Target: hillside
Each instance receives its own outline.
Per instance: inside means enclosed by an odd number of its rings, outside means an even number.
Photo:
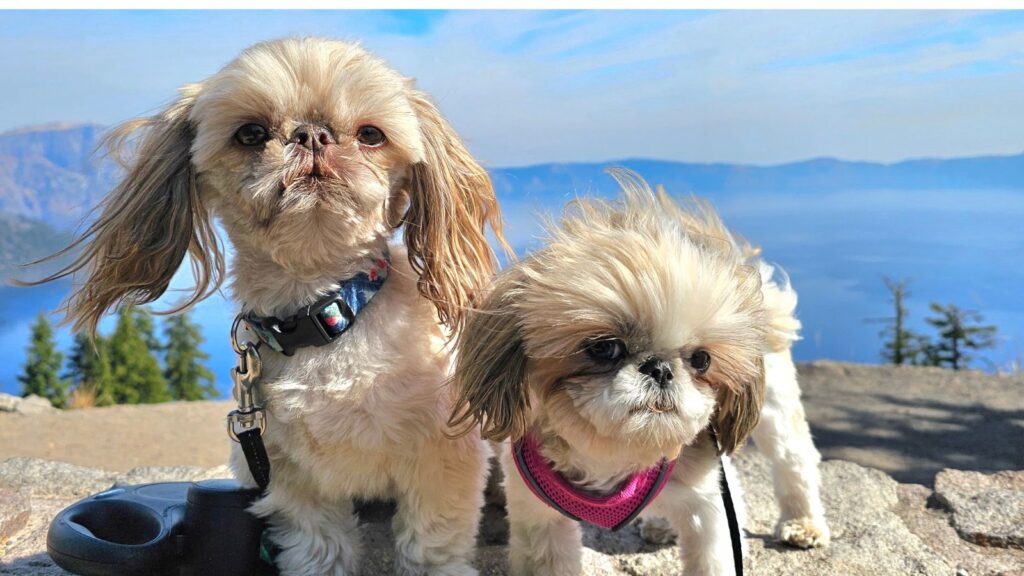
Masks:
[[[71,233],[58,231],[46,223],[19,215],[0,212],[0,285],[8,277],[18,272],[18,266],[55,252],[67,245],[71,238]],[[36,276],[44,270],[52,269],[51,265],[34,272]]]
[[[113,186],[119,173],[114,162],[94,154],[102,135],[102,128],[94,125],[59,125],[50,127],[27,128],[0,134],[0,213],[13,214],[41,221],[57,229],[68,229],[76,225],[90,207],[96,204]]]

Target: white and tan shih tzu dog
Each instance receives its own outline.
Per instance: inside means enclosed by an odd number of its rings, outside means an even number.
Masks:
[[[490,446],[478,437],[449,438],[447,422],[454,400],[445,384],[451,369],[450,338],[457,333],[473,293],[491,277],[496,262],[484,231],[489,225],[501,239],[500,219],[490,180],[428,97],[384,62],[355,45],[312,37],[255,44],[207,80],[182,87],[179,98],[161,113],[120,126],[113,145],[132,143],[135,153],[125,175],[79,243],[80,256],[62,275],[82,271],[87,277],[70,299],[69,314],[79,328],[91,329],[112,306],[151,302],[163,294],[180,263],[189,254],[196,284],[186,306],[206,297],[219,286],[225,264],[212,221],[219,219],[236,253],[227,277],[242,312],[282,339],[281,352],[262,346],[263,372],[259,390],[268,410],[265,440],[271,467],[270,486],[253,509],[268,520],[270,540],[281,549],[275,560],[283,575],[337,575],[358,573],[361,544],[352,498],[397,498],[394,526],[397,574],[470,575]],[[336,307],[316,319],[328,333],[341,322],[350,329],[331,344],[290,349],[281,335],[291,329],[287,319],[354,279],[355,316]],[[236,445],[231,460],[240,481],[254,482]],[[405,246],[387,244],[401,226]]]
[[[626,192],[621,203],[579,199],[550,233],[548,244],[498,275],[489,294],[469,317],[459,347],[453,384],[459,395],[453,426],[481,426],[485,438],[512,441],[501,453],[510,526],[510,566],[514,575],[566,576],[581,573],[581,532],[576,518],[609,528],[624,525],[647,503],[644,514],[667,518],[679,535],[684,574],[716,576],[734,574],[732,545],[720,493],[718,455],[733,452],[751,432],[774,463],[783,516],[782,537],[799,546],[814,546],[829,538],[818,496],[818,459],[801,407],[790,349],[800,325],[793,315],[797,297],[787,284],[774,282],[772,268],[757,258],[757,251],[729,232],[710,206],[696,201],[685,209],[662,192],[656,195],[635,175],[620,170],[614,174]]]

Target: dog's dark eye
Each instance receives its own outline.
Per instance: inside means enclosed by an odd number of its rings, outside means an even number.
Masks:
[[[585,344],[584,349],[588,356],[592,359],[599,362],[614,362],[620,359],[626,353],[626,347],[624,341],[617,339],[604,339],[589,342]]]
[[[386,138],[383,132],[376,127],[367,125],[359,128],[357,132],[357,138],[360,143],[368,146],[375,147],[383,144]]]
[[[241,145],[250,147],[259,145],[265,142],[269,139],[269,133],[265,126],[255,123],[250,123],[242,126],[236,131],[235,136],[236,141]]]
[[[705,373],[709,368],[711,364],[711,356],[706,350],[696,350],[691,356],[689,361],[691,366],[700,374]]]

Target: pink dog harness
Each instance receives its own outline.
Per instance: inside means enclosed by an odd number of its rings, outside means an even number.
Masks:
[[[537,439],[528,434],[512,447],[517,470],[526,484],[539,499],[569,518],[589,523],[615,531],[629,524],[659,493],[668,481],[677,461],[663,458],[657,465],[634,474],[627,478],[617,492],[606,496],[593,496],[575,487],[551,467],[550,462],[541,455]]]

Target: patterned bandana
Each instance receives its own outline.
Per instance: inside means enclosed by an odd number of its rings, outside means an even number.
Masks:
[[[381,289],[387,279],[390,266],[390,254],[386,249],[382,256],[370,261],[366,270],[339,282],[339,287],[309,306],[302,308],[298,313],[283,320],[275,317],[259,317],[249,313],[244,316],[246,323],[262,341],[275,350],[290,356],[299,348],[307,346],[322,346],[330,343],[350,328],[358,315]]]
[[[628,477],[615,493],[603,496],[596,496],[577,488],[552,468],[551,463],[541,454],[538,440],[529,434],[512,447],[516,467],[524,482],[539,499],[569,518],[607,528],[615,531],[629,524],[657,496],[667,483],[677,461],[664,459],[653,467],[636,473]]]

